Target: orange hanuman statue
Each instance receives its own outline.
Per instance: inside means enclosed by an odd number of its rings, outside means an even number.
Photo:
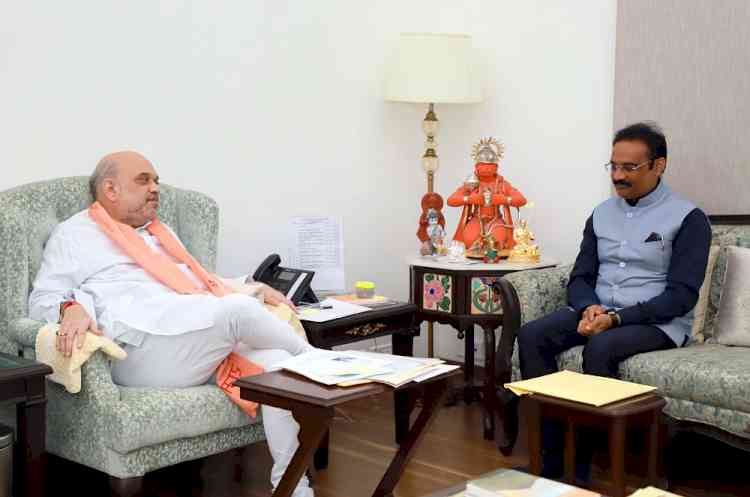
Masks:
[[[453,239],[464,244],[467,257],[483,258],[487,248],[495,248],[501,257],[507,257],[515,243],[513,237],[513,223],[510,207],[523,207],[527,201],[523,195],[498,173],[498,165],[503,153],[503,147],[491,137],[480,141],[474,148],[472,156],[476,162],[474,168],[476,177],[468,180],[448,198],[447,204],[452,207],[463,207],[463,211]]]

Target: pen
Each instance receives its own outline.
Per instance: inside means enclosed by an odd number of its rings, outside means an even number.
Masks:
[[[304,304],[297,307],[301,308],[318,309],[324,310],[327,309],[331,309],[334,307],[333,306],[329,304],[311,303],[309,304]]]

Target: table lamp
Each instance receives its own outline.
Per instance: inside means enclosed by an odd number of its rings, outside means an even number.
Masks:
[[[388,67],[385,85],[385,101],[429,104],[428,111],[422,123],[422,129],[426,136],[425,149],[421,161],[422,166],[427,175],[427,194],[422,198],[423,218],[428,207],[436,210],[444,227],[444,219],[441,211],[443,204],[442,196],[434,192],[434,177],[439,165],[439,159],[436,152],[439,123],[434,108],[436,103],[456,104],[475,103],[482,101],[481,92],[474,68],[471,40],[471,36],[459,34],[416,33],[403,33],[400,37],[397,50]],[[418,237],[422,243],[426,241],[425,222],[422,218]]]

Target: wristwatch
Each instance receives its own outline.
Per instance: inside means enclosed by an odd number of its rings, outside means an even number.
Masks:
[[[616,311],[612,310],[611,310],[607,312],[607,315],[611,318],[613,325],[613,327],[619,327],[621,324],[621,319],[619,315]]]

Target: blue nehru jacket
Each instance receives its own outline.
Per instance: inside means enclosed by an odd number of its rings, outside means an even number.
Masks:
[[[693,312],[704,277],[711,240],[711,229],[707,218],[701,210],[669,189],[662,179],[652,192],[634,202],[614,197],[597,206],[586,224],[580,251],[571,274],[567,289],[569,306],[580,313],[589,305],[598,304],[617,311],[621,318],[621,325],[650,324],[660,328],[680,347],[686,343],[693,321]]]

